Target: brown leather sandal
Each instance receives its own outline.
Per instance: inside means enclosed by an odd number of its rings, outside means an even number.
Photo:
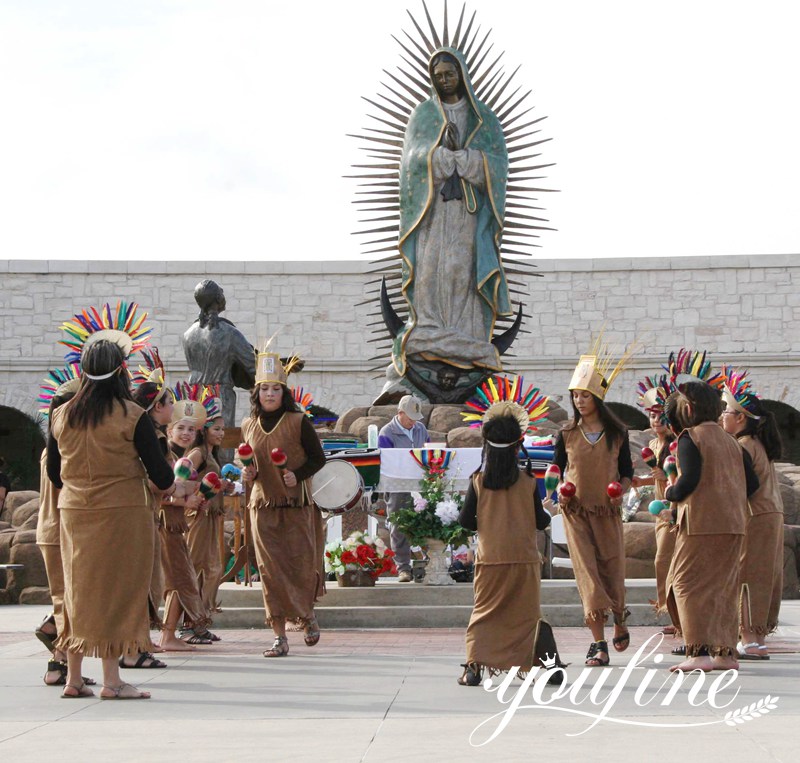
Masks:
[[[457,680],[457,684],[464,686],[478,686],[481,682],[483,671],[482,666],[478,663],[467,663],[462,665],[464,672]]]

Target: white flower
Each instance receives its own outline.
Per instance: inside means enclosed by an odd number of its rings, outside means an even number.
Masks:
[[[436,504],[435,514],[441,521],[443,525],[448,525],[456,522],[459,514],[459,508],[457,503],[451,498],[445,498],[445,499]]]

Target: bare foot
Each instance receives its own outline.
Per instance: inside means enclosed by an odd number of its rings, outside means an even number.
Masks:
[[[705,672],[710,672],[715,669],[714,661],[710,656],[704,655],[690,658],[676,665],[670,667],[670,672],[674,672],[678,670],[689,672],[693,670],[699,670]]]
[[[732,656],[718,657],[712,657],[712,665],[714,670],[731,670],[729,669],[738,670],[739,668],[739,662]]]
[[[183,651],[187,652],[192,651],[196,651],[196,648],[177,638],[173,635],[163,634],[159,646],[161,652],[172,651]]]

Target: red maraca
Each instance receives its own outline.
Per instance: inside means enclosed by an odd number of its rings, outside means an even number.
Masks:
[[[665,460],[663,469],[665,473],[668,478],[677,477],[677,459],[673,456],[668,456]]]
[[[278,447],[271,449],[270,458],[273,464],[282,470],[286,465],[288,459],[284,450]]]
[[[618,499],[622,497],[624,490],[622,486],[619,482],[613,481],[607,485],[607,495],[612,499]]]
[[[189,480],[194,469],[194,466],[191,460],[187,458],[179,458],[174,465],[174,472],[176,479],[184,481]]]
[[[566,499],[570,499],[574,497],[576,493],[576,486],[570,482],[566,481],[561,484],[560,490],[560,496]]]
[[[252,447],[246,443],[241,443],[237,449],[237,454],[244,467],[250,466],[253,462],[254,456]]]
[[[199,489],[205,499],[209,500],[216,496],[222,488],[222,484],[219,476],[214,472],[210,472],[203,476]]]
[[[548,466],[544,476],[545,489],[548,496],[555,490],[561,477],[561,471],[557,464],[552,464]]]
[[[674,440],[670,442],[669,446],[669,450],[670,454],[674,455],[677,453],[678,445],[678,440]]]
[[[641,451],[641,456],[647,466],[652,469],[657,465],[657,459],[654,453],[650,447],[644,446]]]

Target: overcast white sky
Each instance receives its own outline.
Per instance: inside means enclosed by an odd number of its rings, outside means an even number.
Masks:
[[[0,258],[258,259],[358,259],[353,181],[341,179],[361,157],[355,141],[344,136],[368,124],[363,96],[376,93],[382,70],[401,63],[392,35],[411,28],[405,8],[421,16],[420,0],[269,2],[265,0],[0,0]],[[646,0],[471,0],[466,7],[474,10],[511,67],[522,63],[519,81],[532,89],[537,115],[546,115],[544,160],[556,162],[546,183],[562,192],[544,200],[555,232],[543,236],[541,258],[800,253],[800,102],[797,83],[800,3],[788,1]],[[442,0],[429,0],[435,19],[441,16]],[[451,19],[462,5],[450,0]]]

